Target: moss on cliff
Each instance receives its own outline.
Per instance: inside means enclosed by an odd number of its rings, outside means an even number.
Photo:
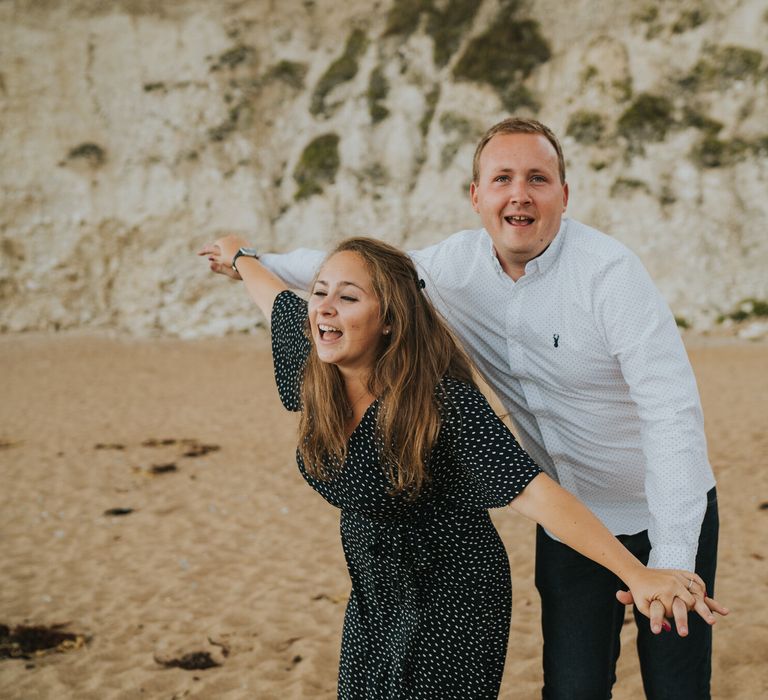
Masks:
[[[610,194],[611,198],[617,198],[628,197],[637,192],[642,192],[646,194],[650,194],[650,189],[647,183],[639,179],[620,177],[615,180],[611,187]]]
[[[418,29],[422,16],[426,15],[426,31],[434,41],[433,55],[436,66],[444,66],[459,47],[462,37],[471,24],[481,4],[476,0],[449,0],[439,3],[428,0],[395,0],[388,14],[385,36],[395,35],[407,38]]]
[[[371,119],[374,124],[379,122],[386,118],[390,112],[382,103],[386,98],[389,92],[389,84],[384,74],[381,66],[377,66],[370,75],[367,96],[369,112]]]
[[[667,97],[642,92],[630,105],[620,117],[617,126],[618,133],[629,141],[631,148],[641,147],[644,142],[663,141],[674,122],[672,117],[673,105]]]
[[[693,107],[685,105],[681,122],[685,126],[695,128],[712,136],[716,135],[723,127],[722,123],[707,116]]]
[[[87,142],[72,148],[67,155],[67,160],[80,160],[84,161],[94,168],[103,165],[106,160],[106,151],[102,147],[95,143]]]
[[[708,54],[699,60],[689,74],[679,82],[682,87],[693,90],[702,90],[725,89],[731,86],[734,80],[757,80],[761,75],[760,68],[764,55],[759,51],[736,45],[730,45],[705,49]]]
[[[295,195],[296,201],[308,198],[313,195],[322,193],[324,186],[333,183],[340,164],[340,160],[338,148],[339,136],[334,133],[328,133],[315,138],[306,146],[296,167],[293,176],[299,187]]]
[[[439,84],[437,84],[428,92],[425,98],[425,106],[426,108],[419,125],[420,130],[423,137],[426,137],[440,96],[441,88]]]
[[[325,100],[328,94],[337,86],[354,78],[358,70],[358,62],[367,45],[367,39],[365,34],[361,29],[356,29],[349,35],[342,55],[332,63],[318,81],[312,96],[310,111],[313,115],[327,114]]]
[[[714,168],[730,166],[745,159],[750,153],[750,144],[742,139],[720,140],[715,135],[706,137],[692,148],[691,159],[703,168]]]
[[[493,24],[483,33],[472,40],[455,66],[452,74],[458,79],[487,83],[495,89],[507,109],[513,110],[521,106],[535,106],[535,99],[522,83],[536,67],[549,60],[551,56],[549,44],[540,32],[538,23],[532,19],[511,20],[508,10],[500,12]]]
[[[388,36],[398,35],[406,38],[412,34],[418,27],[422,14],[432,9],[432,0],[395,0],[388,13],[386,26],[384,34]]]
[[[475,141],[480,135],[478,128],[467,119],[461,115],[453,112],[444,112],[440,118],[440,125],[444,132],[449,136],[449,140],[445,143],[441,151],[441,167],[446,168],[454,159],[461,146],[467,143]]]
[[[216,126],[209,129],[208,132],[209,139],[214,142],[220,142],[226,139],[240,127],[247,127],[251,125],[253,116],[253,108],[246,98],[242,98],[229,108],[226,119]]]
[[[580,110],[573,113],[569,119],[566,129],[566,134],[573,137],[576,141],[585,145],[592,145],[598,143],[601,139],[605,130],[605,125],[603,117],[598,113],[586,110]]]
[[[701,7],[682,11],[675,22],[672,26],[672,33],[679,34],[691,30],[703,24],[708,18],[708,12]]]
[[[740,302],[737,308],[730,312],[721,315],[717,318],[717,322],[721,323],[727,319],[738,322],[746,321],[752,318],[763,318],[768,317],[768,301],[751,298],[747,298]]]
[[[217,57],[211,68],[212,71],[220,70],[224,68],[233,69],[244,62],[251,61],[255,55],[255,51],[252,47],[245,45],[238,45],[221,54]]]
[[[267,81],[277,80],[282,82],[295,89],[302,89],[304,86],[304,79],[308,69],[307,64],[285,60],[282,60],[268,69],[263,79]]]
[[[434,43],[433,55],[437,66],[444,66],[459,47],[463,35],[471,24],[481,4],[475,0],[449,0],[442,12],[432,7],[427,23],[427,31],[433,39]]]

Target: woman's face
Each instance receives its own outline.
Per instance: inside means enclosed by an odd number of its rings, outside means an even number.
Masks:
[[[379,301],[373,291],[371,277],[363,260],[356,252],[342,251],[331,256],[322,267],[311,293],[308,309],[312,338],[321,361],[334,364],[344,373],[369,372],[378,357],[383,339],[389,329],[382,320]]]

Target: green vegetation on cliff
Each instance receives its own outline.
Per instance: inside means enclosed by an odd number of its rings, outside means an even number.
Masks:
[[[641,147],[645,142],[663,141],[674,122],[672,116],[673,107],[672,102],[666,97],[642,92],[629,106],[620,117],[617,125],[618,133],[629,141],[631,148]]]
[[[432,9],[427,22],[427,32],[432,36],[434,43],[434,58],[436,65],[441,66],[446,65],[459,46],[463,35],[470,26],[481,4],[475,0],[449,0],[442,12]]]
[[[749,155],[757,155],[760,151],[761,140],[751,141],[740,138],[725,140],[718,139],[715,135],[708,135],[692,149],[691,156],[692,160],[702,167],[707,168],[714,168],[731,166],[746,159]]]
[[[437,84],[425,95],[425,111],[419,125],[422,136],[426,138],[440,96],[441,88],[439,84]]]
[[[681,87],[692,90],[722,90],[731,87],[734,81],[757,80],[761,75],[760,68],[763,58],[763,54],[756,50],[734,45],[728,45],[708,48],[705,56],[698,61],[689,74],[680,81]]]
[[[252,47],[244,45],[237,45],[218,56],[215,62],[211,67],[212,71],[220,70],[224,68],[233,69],[239,65],[253,59],[255,55],[255,51]]]
[[[385,36],[395,35],[407,38],[418,29],[422,16],[426,15],[426,31],[432,37],[434,44],[433,53],[435,64],[440,67],[446,65],[459,47],[462,37],[470,26],[481,5],[477,0],[447,0],[447,2],[438,3],[431,0],[395,0],[387,17]]]
[[[296,167],[293,176],[299,187],[295,195],[297,201],[308,198],[313,195],[322,193],[324,186],[333,183],[340,164],[340,159],[338,150],[339,136],[334,133],[328,133],[315,138],[306,146]]]
[[[578,142],[585,145],[592,145],[598,143],[601,139],[605,130],[605,125],[603,116],[598,113],[586,110],[580,110],[575,112],[570,117],[566,129],[566,134],[573,137]]]
[[[528,19],[512,20],[508,10],[499,13],[494,23],[483,33],[473,39],[454,67],[453,74],[458,79],[487,83],[493,87],[499,95],[505,107],[511,111],[522,106],[535,107],[535,100],[523,83],[533,70],[550,59],[551,55],[549,44],[540,32],[538,22]]]
[[[282,82],[295,89],[302,89],[304,86],[304,79],[308,69],[307,64],[285,60],[282,60],[268,69],[264,77],[265,81],[277,80]]]
[[[367,94],[369,113],[374,124],[386,118],[390,112],[382,103],[386,98],[389,92],[389,84],[384,74],[381,66],[377,66],[372,72],[369,79],[369,84]]]
[[[67,155],[67,160],[82,160],[88,163],[92,167],[100,167],[106,160],[106,152],[102,147],[95,143],[87,142],[72,148]]]
[[[737,322],[741,322],[753,318],[763,318],[768,317],[768,301],[749,298],[741,301],[736,309],[728,313],[722,314],[717,318],[717,322],[721,323],[727,319]]]
[[[310,108],[310,112],[314,115],[322,114],[327,115],[327,108],[325,102],[327,95],[339,84],[350,81],[356,76],[358,69],[358,62],[367,45],[367,39],[365,33],[359,29],[355,29],[348,38],[342,55],[331,64],[319,80],[313,93]]]

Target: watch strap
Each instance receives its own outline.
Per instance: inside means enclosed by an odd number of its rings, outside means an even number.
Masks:
[[[245,247],[241,247],[235,254],[231,262],[231,266],[234,271],[238,272],[236,265],[237,260],[241,257],[249,257],[257,259],[260,258],[257,249],[253,248]]]

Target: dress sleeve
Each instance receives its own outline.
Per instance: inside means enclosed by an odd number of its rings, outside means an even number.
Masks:
[[[453,437],[451,447],[455,461],[465,469],[470,479],[474,483],[482,497],[483,507],[490,508],[507,506],[541,470],[519,444],[509,429],[494,412],[487,400],[479,390],[462,382],[448,379],[443,382],[446,394],[448,419]]]
[[[285,290],[276,297],[273,305],[271,317],[272,350],[275,378],[280,398],[285,408],[291,411],[297,411],[301,409],[300,393],[303,371],[311,346],[304,332],[307,315],[307,303],[291,291]]]

